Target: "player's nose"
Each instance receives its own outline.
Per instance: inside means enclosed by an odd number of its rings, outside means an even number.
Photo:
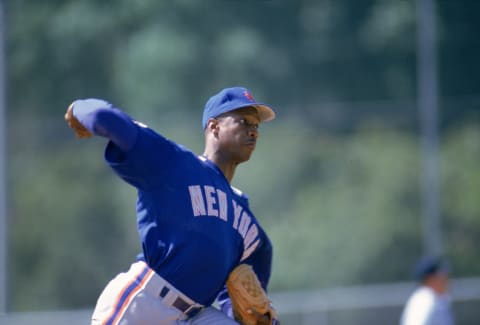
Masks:
[[[249,136],[255,138],[255,139],[258,138],[259,135],[258,128],[251,127],[248,132]]]

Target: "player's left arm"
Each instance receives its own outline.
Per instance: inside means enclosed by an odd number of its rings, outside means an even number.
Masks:
[[[246,264],[251,265],[261,284],[263,289],[267,292],[268,284],[270,279],[272,267],[273,247],[271,242],[266,234],[263,229],[259,226],[259,230],[261,238],[261,243],[253,253],[247,258],[241,262]]]
[[[251,266],[262,288],[266,294],[271,273],[272,257],[272,246],[270,241],[263,230],[260,230],[262,234],[262,243],[248,258],[241,262],[241,264],[246,264]],[[222,311],[230,317],[234,318],[233,305],[232,300],[226,287],[219,295],[217,299]],[[266,324],[279,324],[278,320],[271,320]],[[259,314],[257,318],[260,319],[264,316]],[[257,312],[253,309],[251,310],[252,314]]]

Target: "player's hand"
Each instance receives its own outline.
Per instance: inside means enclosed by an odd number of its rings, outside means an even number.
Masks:
[[[236,321],[243,325],[273,325],[276,318],[276,312],[271,305],[271,302],[253,269],[252,266],[245,264],[240,264],[232,270],[226,282],[227,290],[231,300],[234,317]]]
[[[92,137],[92,133],[82,125],[74,115],[73,112],[73,104],[75,103],[71,103],[67,109],[67,111],[64,116],[65,119],[70,128],[72,128],[79,139],[84,138],[88,138]]]

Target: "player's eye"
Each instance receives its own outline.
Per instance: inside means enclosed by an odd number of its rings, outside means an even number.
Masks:
[[[252,123],[247,120],[248,119],[242,118],[240,121],[241,124],[248,128],[252,128],[256,130],[260,129],[259,128],[259,124],[257,123]]]

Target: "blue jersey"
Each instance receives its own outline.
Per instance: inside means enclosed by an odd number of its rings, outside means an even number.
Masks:
[[[143,252],[143,258],[149,266],[178,289],[199,303],[206,305],[211,304],[224,287],[225,282],[231,270],[241,262],[252,265],[265,289],[271,273],[272,246],[267,236],[250,209],[247,196],[232,187],[219,168],[212,162],[169,140],[142,124],[128,121],[135,129],[135,139],[126,151],[116,140],[119,132],[114,125],[95,125],[96,121],[90,121],[91,125],[82,121],[81,104],[75,106],[75,112],[81,122],[94,132],[101,130],[113,130],[116,135],[105,132],[111,138],[105,152],[105,160],[121,178],[138,189],[137,209],[137,224]],[[91,119],[95,114],[94,110],[88,113]],[[111,109],[112,114],[119,114],[119,111]]]

